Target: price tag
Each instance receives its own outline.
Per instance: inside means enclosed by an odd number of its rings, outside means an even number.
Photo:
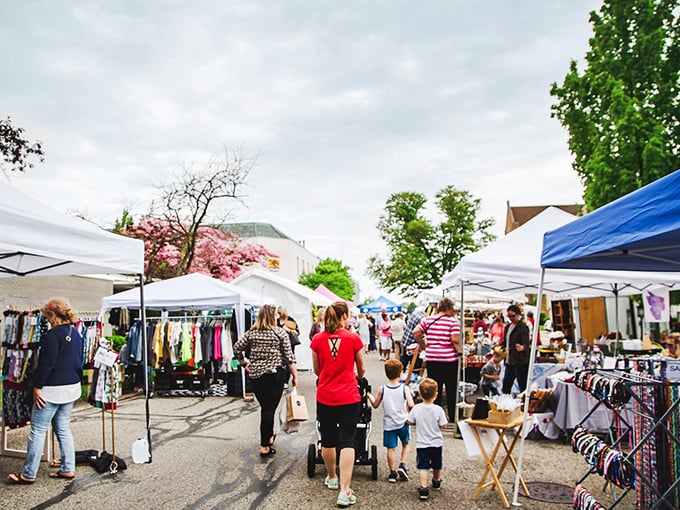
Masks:
[[[38,323],[38,318],[34,316],[32,316],[31,318],[30,316],[30,321],[29,321],[31,326],[36,326]]]
[[[666,360],[666,378],[671,382],[680,382],[680,360]]]
[[[119,353],[102,347],[99,347],[96,352],[94,360],[95,362],[95,366],[104,365],[110,367],[114,365],[118,358]]]

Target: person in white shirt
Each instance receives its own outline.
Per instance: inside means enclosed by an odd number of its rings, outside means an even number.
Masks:
[[[441,490],[441,473],[443,462],[443,437],[442,430],[446,428],[448,422],[443,409],[434,403],[437,393],[437,382],[430,378],[425,378],[420,382],[419,391],[423,402],[415,405],[408,415],[407,423],[416,426],[416,437],[417,467],[419,471],[419,483],[418,494],[421,501],[429,498],[428,478],[429,470],[432,469],[432,490]]]
[[[403,346],[403,341],[406,324],[404,320],[404,313],[398,312],[395,318],[392,322],[392,337],[395,354],[396,359],[401,359],[402,352]]]

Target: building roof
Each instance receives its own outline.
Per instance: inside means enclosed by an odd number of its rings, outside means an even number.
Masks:
[[[507,202],[507,210],[505,232],[506,235],[513,230],[521,226],[536,216],[552,205],[529,206],[510,206],[510,202]],[[581,215],[584,206],[577,204],[572,204],[570,205],[553,205],[552,206],[574,215]]]
[[[215,225],[226,232],[231,232],[242,238],[251,238],[258,237],[271,238],[288,239],[295,242],[295,241],[272,225],[268,223],[254,222],[245,222],[243,223],[223,223],[225,224]]]

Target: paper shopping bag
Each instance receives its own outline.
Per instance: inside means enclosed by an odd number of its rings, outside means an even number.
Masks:
[[[309,419],[306,403],[304,396],[296,394],[298,390],[294,389],[286,398],[287,418],[287,422],[296,421],[303,421]]]

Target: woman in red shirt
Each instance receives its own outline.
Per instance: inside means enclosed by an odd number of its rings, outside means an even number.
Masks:
[[[321,436],[321,452],[328,475],[323,482],[330,489],[340,489],[337,501],[338,506],[348,506],[355,503],[356,499],[350,487],[355,457],[354,442],[360,407],[360,397],[357,379],[364,376],[363,343],[358,335],[347,330],[349,323],[349,310],[346,302],[338,301],[327,308],[325,314],[325,330],[315,335],[311,343],[313,369],[318,378],[316,399],[318,404],[316,413]],[[339,471],[339,483],[336,475],[336,448],[340,448]]]

